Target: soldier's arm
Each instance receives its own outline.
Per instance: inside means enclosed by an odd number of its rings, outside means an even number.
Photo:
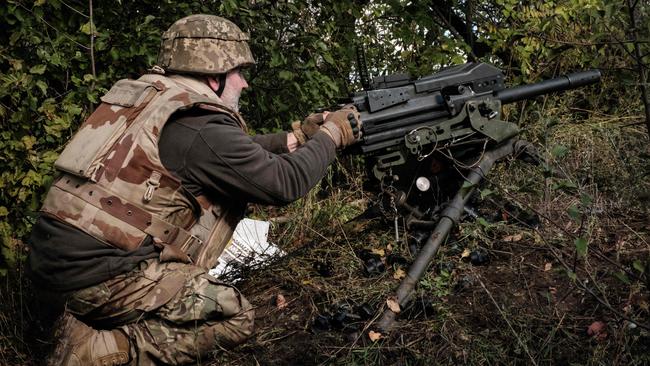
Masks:
[[[330,137],[321,132],[301,148],[290,154],[275,154],[266,150],[237,126],[236,122],[223,115],[181,118],[165,127],[160,142],[161,157],[166,166],[177,173],[192,193],[225,197],[259,203],[280,205],[291,202],[305,195],[324,175],[328,165],[335,159],[336,149]],[[189,140],[181,144],[182,136]]]
[[[291,135],[286,132],[279,132],[277,133],[272,133],[268,134],[256,135],[252,136],[252,140],[256,143],[260,145],[265,150],[276,154],[287,153],[294,150],[290,150],[289,135]]]

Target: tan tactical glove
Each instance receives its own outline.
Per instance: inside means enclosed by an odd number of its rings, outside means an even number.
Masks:
[[[302,121],[296,121],[291,124],[292,129],[295,136],[300,146],[307,142],[313,135],[320,130],[320,127],[323,123],[325,119],[324,117],[324,113],[313,113],[308,116]]]
[[[360,115],[354,106],[347,106],[337,111],[331,112],[326,116],[324,124],[319,128],[330,135],[337,148],[344,148],[357,142],[361,137],[361,132],[362,122],[360,119]]]

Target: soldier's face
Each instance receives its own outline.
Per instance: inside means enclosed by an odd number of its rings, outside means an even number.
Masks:
[[[247,83],[244,77],[238,68],[227,72],[226,78],[225,87],[220,98],[225,104],[237,112],[239,109],[239,99],[241,95],[242,90],[248,87]],[[217,83],[217,89],[212,90],[218,90],[218,81]]]

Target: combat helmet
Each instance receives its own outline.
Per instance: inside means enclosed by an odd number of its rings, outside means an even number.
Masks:
[[[224,18],[212,15],[198,14],[185,17],[172,24],[162,36],[161,47],[158,58],[158,65],[168,72],[213,75],[223,74],[235,68],[251,65],[255,63],[247,42],[250,38],[247,34],[241,31],[239,27],[232,22]]]

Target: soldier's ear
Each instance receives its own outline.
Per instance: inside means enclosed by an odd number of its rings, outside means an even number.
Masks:
[[[218,79],[217,79],[212,76],[208,76],[206,77],[207,83],[211,89],[215,92],[219,91],[220,87],[220,83]]]

